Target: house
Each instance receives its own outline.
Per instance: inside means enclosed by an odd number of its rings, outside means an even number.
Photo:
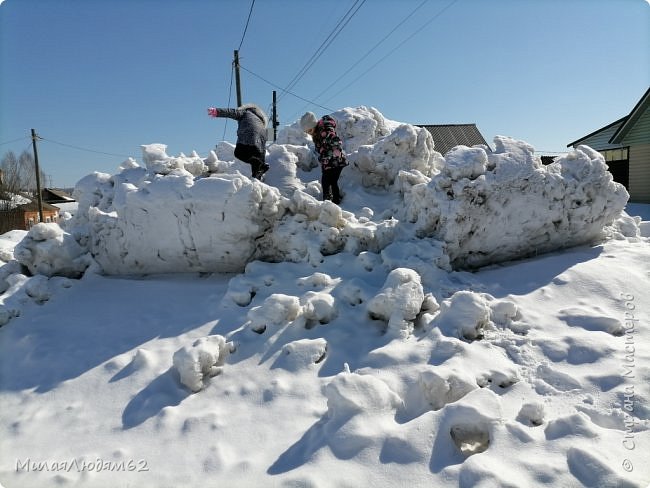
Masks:
[[[489,146],[475,124],[444,124],[442,125],[419,125],[417,126],[427,129],[433,137],[435,150],[444,155],[455,146],[462,145],[470,147],[476,145],[484,145],[489,148]]]
[[[641,203],[650,203],[650,87],[629,114],[567,145],[574,148],[580,145],[587,145],[598,151],[604,156],[609,169],[613,176],[614,180],[624,185],[630,194],[630,202]]]
[[[0,210],[0,233],[4,233],[13,230],[28,230],[36,224],[40,222],[38,206],[38,202],[32,201],[31,202],[18,204]],[[43,216],[44,222],[58,222],[60,209],[50,204],[42,202],[43,212]]]

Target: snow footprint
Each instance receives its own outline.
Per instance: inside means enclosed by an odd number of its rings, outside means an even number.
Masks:
[[[451,427],[450,431],[450,435],[455,445],[464,456],[469,456],[486,451],[490,443],[490,438],[488,429],[484,426],[480,424],[461,423]]]
[[[540,365],[537,369],[537,374],[541,381],[555,389],[564,392],[582,388],[581,383],[576,380],[567,374],[566,374],[554,369],[547,365]],[[543,385],[538,385],[538,389]]]
[[[599,331],[606,332],[615,336],[622,336],[625,332],[624,324],[619,320],[615,318],[604,316],[601,310],[597,306],[593,310],[586,310],[582,308],[574,307],[561,310],[558,315],[561,320],[571,327],[580,327],[589,331]]]

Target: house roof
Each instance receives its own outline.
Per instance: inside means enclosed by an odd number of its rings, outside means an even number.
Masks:
[[[443,154],[443,155],[456,146],[461,145],[469,146],[482,145],[489,146],[475,124],[453,124],[431,125],[417,125],[420,127],[427,129],[431,134],[433,138],[435,146],[435,150]]]
[[[622,124],[625,120],[628,117],[626,116],[611,123],[591,133],[584,136],[579,139],[568,144],[567,147],[571,147],[582,142],[583,141],[601,132],[611,128],[618,124]]]
[[[639,118],[650,105],[650,87],[632,110],[623,123],[614,134],[608,143],[620,143],[625,136],[634,125]]]
[[[43,193],[47,192],[51,194],[56,198],[54,199],[60,200],[63,202],[71,202],[75,201],[74,198],[62,190],[58,189],[50,188],[44,188]]]
[[[619,144],[636,122],[650,105],[650,87],[641,98],[629,114],[575,141],[568,144],[567,147],[571,147],[597,134],[613,127],[619,125],[612,136],[608,141],[609,144]]]

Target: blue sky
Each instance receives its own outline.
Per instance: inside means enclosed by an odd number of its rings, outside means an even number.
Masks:
[[[0,6],[0,152],[31,150],[29,131],[33,127],[44,140],[39,143],[39,161],[55,186],[72,186],[80,178],[96,170],[113,174],[127,155],[140,160],[140,144],[166,143],[170,155],[196,150],[202,157],[224,137],[234,143],[235,122],[207,117],[207,106],[236,105],[235,89],[231,85],[233,51],[240,46],[243,101],[270,107],[273,89],[277,91],[280,124],[291,124],[307,109],[321,115],[344,107],[373,106],[391,120],[417,124],[476,123],[489,143],[496,134],[525,140],[542,152],[563,151],[568,143],[627,114],[650,85],[650,4],[645,0],[427,0],[366,0],[331,44],[288,94],[283,91],[328,37],[356,0],[255,0],[245,37],[244,30],[252,2],[243,0],[5,0]]]

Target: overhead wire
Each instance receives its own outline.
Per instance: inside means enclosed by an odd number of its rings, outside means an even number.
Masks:
[[[259,75],[253,72],[240,64],[240,68],[270,85],[281,90],[285,93],[289,94],[299,99],[322,108],[329,111],[335,111],[332,109],[300,96],[285,89],[284,89]]]
[[[38,136],[39,140],[75,149],[88,152],[107,155],[111,156],[128,157],[132,157],[129,155],[100,151],[91,149],[73,145],[60,142]]]
[[[226,106],[230,107],[231,100],[232,96],[232,90],[234,74],[234,63],[231,68],[230,86],[229,88],[228,105]],[[225,118],[224,130],[223,131],[222,140],[225,140],[225,136],[228,124],[229,119]]]
[[[430,0],[424,0],[417,6],[387,34],[362,56],[358,59],[340,76],[326,88],[313,98],[317,99],[320,97],[343,78],[356,67],[381,45],[385,41],[400,27],[418,11],[423,5]]]
[[[0,143],[0,146],[12,143],[17,142],[24,139],[29,138],[31,137],[27,136],[24,136],[12,140]]]
[[[252,0],[247,20],[245,26],[240,43],[238,49],[241,49],[242,43],[243,45],[244,40],[248,27],[251,17],[255,1],[256,0]]]
[[[460,0],[452,0],[450,3],[439,11],[430,19],[418,29],[400,43],[397,46],[362,73],[344,87],[329,98],[325,102],[331,100],[364,76],[400,48],[407,42],[438,18],[453,5]]]
[[[311,57],[286,86],[283,92],[289,93],[292,88],[300,81],[314,64],[338,36],[358,11],[362,7],[366,0],[356,0],[353,4],[339,21],[335,27],[317,49]],[[356,6],[356,10],[352,11]],[[281,93],[280,100],[282,97]]]

